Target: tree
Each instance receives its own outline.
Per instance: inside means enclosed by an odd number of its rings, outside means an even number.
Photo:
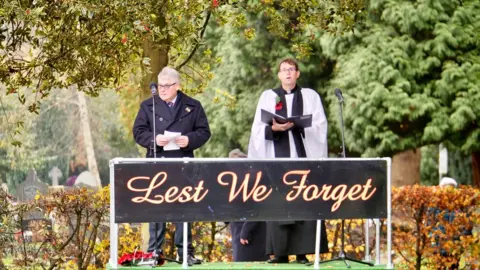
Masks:
[[[476,1],[423,1],[376,0],[370,2],[366,26],[344,36],[334,38],[326,37],[321,41],[328,56],[337,60],[337,72],[333,82],[342,87],[346,98],[345,111],[346,139],[348,148],[365,156],[394,156],[394,163],[399,154],[411,156],[404,160],[409,164],[412,153],[415,161],[408,165],[418,167],[420,146],[444,142],[448,145],[458,147],[465,152],[479,151],[480,129],[478,125],[480,92],[480,59],[479,55],[480,3]],[[419,169],[402,172],[405,183],[419,182]]]
[[[306,39],[301,35],[293,35],[289,38],[281,38],[269,32],[267,21],[259,14],[250,14],[247,18],[247,27],[254,30],[256,34],[251,40],[237,34],[235,29],[218,25],[211,25],[206,33],[206,45],[208,53],[222,60],[211,70],[215,75],[207,87],[205,94],[198,96],[206,110],[212,132],[212,136],[207,144],[198,151],[201,156],[212,157],[225,157],[232,149],[239,148],[243,151],[247,151],[251,125],[259,96],[263,91],[280,85],[277,75],[278,61],[286,57],[299,56],[300,52],[295,51],[292,39],[306,43],[312,38],[309,34]],[[312,47],[309,51],[310,57],[300,59],[300,66],[301,74],[298,85],[318,89],[323,97],[329,88],[324,86],[333,70],[333,64],[323,57],[318,47]],[[336,152],[339,144],[332,143],[328,146]],[[328,135],[335,138],[335,131]]]
[[[77,92],[70,89],[70,91],[58,90],[52,92],[48,99],[43,102],[43,109],[36,115],[22,109],[22,105],[14,100],[12,95],[5,97],[0,94],[0,99],[7,103],[6,108],[9,122],[4,121],[5,117],[0,118],[0,130],[6,131],[11,124],[24,119],[23,128],[18,130],[17,138],[23,143],[21,148],[11,145],[7,137],[0,138],[0,177],[7,182],[11,191],[15,191],[15,185],[24,181],[26,174],[30,168],[35,168],[40,179],[45,183],[49,182],[48,174],[54,165],[61,170],[63,177],[60,184],[65,184],[66,179],[73,175],[77,175],[88,168],[87,156],[81,122],[80,111],[78,103]],[[108,162],[113,157],[136,157],[139,153],[133,140],[129,138],[121,120],[120,97],[113,91],[106,90],[99,93],[99,98],[85,97],[89,112],[89,122],[95,155],[102,185],[108,184],[109,178],[109,171]]]
[[[31,112],[38,112],[41,99],[47,97],[52,88],[66,88],[71,85],[77,85],[79,90],[95,96],[104,88],[118,87],[121,76],[132,72],[132,61],[140,61],[144,70],[144,85],[154,80],[159,70],[168,63],[179,68],[185,67],[201,44],[206,26],[213,16],[221,23],[243,29],[245,18],[244,12],[249,11],[262,14],[268,18],[270,30],[280,36],[286,36],[295,31],[307,31],[311,26],[338,31],[351,28],[354,23],[362,17],[363,1],[335,1],[324,3],[304,0],[300,1],[243,1],[199,0],[177,1],[158,0],[142,1],[137,0],[87,1],[51,1],[47,0],[31,1],[1,1],[0,10],[0,82],[4,84],[9,94],[16,94],[21,103],[26,103]],[[23,92],[25,87],[33,89],[38,95],[27,101]],[[208,73],[208,64],[195,66]],[[245,33],[251,37],[254,33],[245,28]],[[143,86],[143,95],[147,95],[149,89]]]

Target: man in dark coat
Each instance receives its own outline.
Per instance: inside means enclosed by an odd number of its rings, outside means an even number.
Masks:
[[[275,89],[270,89],[263,92],[259,100],[253,123],[248,152],[248,158],[328,158],[327,135],[327,121],[319,94],[312,89],[299,87],[296,82],[300,75],[298,65],[294,59],[285,59],[280,62],[278,69],[278,77],[281,82],[281,86]],[[307,263],[306,254],[313,254],[315,250],[316,221],[299,221],[291,220],[287,221],[267,221],[267,242],[266,247],[267,253],[276,257],[268,261],[271,263],[289,263],[288,255],[296,255],[297,263]],[[295,127],[293,122],[279,123],[274,120],[271,125],[264,123],[261,119],[261,109],[287,118],[293,116],[312,115],[312,126],[305,128]],[[322,220],[320,252],[328,252],[328,247],[325,224]]]
[[[158,95],[154,93],[153,97],[143,101],[141,105],[133,126],[133,133],[135,141],[140,145],[147,149],[146,157],[150,158],[157,157],[173,158],[194,157],[193,151],[206,143],[211,135],[207,118],[203,108],[200,102],[186,95],[180,91],[180,77],[178,72],[174,68],[166,67],[158,74]],[[149,232],[150,234],[148,252],[155,251],[162,252],[161,248],[163,243],[166,229],[165,223],[150,223]],[[175,223],[176,230],[175,235],[175,243],[180,260],[183,258],[183,223]],[[192,244],[191,224],[188,224],[188,264],[200,264],[201,260],[195,258],[194,253],[194,248]],[[153,135],[155,127],[155,136]]]
[[[263,261],[267,260],[269,256],[266,253],[266,222],[230,222],[230,227],[232,238],[233,260],[235,262],[242,262]],[[229,154],[229,158],[245,158],[248,156],[238,149],[234,149]]]

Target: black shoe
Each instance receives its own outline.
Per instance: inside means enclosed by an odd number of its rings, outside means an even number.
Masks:
[[[309,261],[306,256],[307,255],[298,255],[297,254],[295,263],[301,264],[305,264],[309,263]]]
[[[268,263],[289,263],[288,256],[277,256],[271,259],[267,260]]]
[[[193,255],[188,255],[187,258],[187,262],[188,266],[193,266],[191,265],[197,264],[197,265],[202,263],[202,260],[200,259],[195,258],[195,256]],[[180,254],[178,257],[178,261],[179,263],[183,263],[183,254],[181,257]]]
[[[192,255],[188,255],[188,259],[192,261],[193,264],[202,264],[203,260],[201,259],[196,258],[193,254]]]

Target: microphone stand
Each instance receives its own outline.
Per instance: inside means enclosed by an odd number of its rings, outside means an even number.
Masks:
[[[156,157],[156,126],[155,121],[156,123],[155,110],[155,97],[156,89],[152,87],[151,86],[152,90],[151,89],[152,93],[153,111],[152,113],[153,129],[153,135],[152,146],[151,150],[153,151],[153,155],[155,159]]]
[[[180,261],[164,257],[163,254],[159,254],[157,249],[158,239],[158,222],[155,222],[155,248],[153,252],[153,262],[154,266],[158,265],[162,265],[164,261],[174,262],[178,263],[182,263]],[[152,85],[151,86],[152,95],[153,109],[152,113],[153,129],[153,135],[152,146],[151,150],[153,151],[154,160],[156,157],[157,150],[156,139],[156,125],[155,104],[155,95],[157,92],[156,86]]]
[[[367,265],[374,266],[374,264],[370,262],[367,262],[348,257],[345,252],[344,248],[345,236],[344,231],[345,221],[346,220],[342,219],[341,224],[341,248],[338,257],[328,260],[320,261],[320,263],[325,263],[333,261],[342,261],[346,264],[347,268],[351,268],[350,264],[346,261],[352,261],[358,263]],[[339,101],[341,129],[342,141],[342,158],[346,158],[344,131],[343,114],[343,98],[340,93],[340,95],[337,95]]]

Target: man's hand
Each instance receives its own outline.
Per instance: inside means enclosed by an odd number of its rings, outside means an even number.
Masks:
[[[188,146],[189,142],[189,138],[186,136],[180,136],[175,139],[175,142],[179,147],[184,148]]]
[[[274,119],[273,118],[272,130],[277,132],[280,131],[284,131],[288,130],[294,126],[295,125],[291,122],[288,122],[284,124],[280,124]]]
[[[166,137],[161,134],[158,134],[156,137],[156,143],[157,145],[162,147],[168,144],[169,140],[170,139]]]
[[[248,245],[249,243],[250,242],[246,239],[244,239],[240,238],[240,243],[243,245]]]

